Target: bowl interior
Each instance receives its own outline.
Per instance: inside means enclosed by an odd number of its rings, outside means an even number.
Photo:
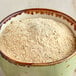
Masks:
[[[6,26],[5,27],[6,23],[10,23],[8,22],[16,20],[21,20],[25,18],[36,18],[40,17],[50,19],[54,19],[55,20],[63,23],[67,25],[65,26],[67,26],[71,29],[75,36],[76,38],[76,21],[72,19],[72,18],[65,14],[54,10],[44,9],[29,9],[25,10],[22,10],[14,13],[10,15],[1,21],[0,28],[1,26],[1,30],[5,28]],[[16,61],[12,59],[11,59],[5,55],[1,52],[1,55],[6,59],[11,62],[12,62],[16,64],[24,65],[28,64],[26,65],[51,65],[59,63],[63,61],[67,58],[68,58],[73,55],[72,53],[69,57],[68,55],[66,58],[53,62],[47,63],[42,64],[44,63],[35,63],[37,64],[33,63],[24,63]],[[25,13],[27,14],[24,14]]]

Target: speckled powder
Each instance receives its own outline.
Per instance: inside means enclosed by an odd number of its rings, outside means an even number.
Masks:
[[[0,50],[5,53],[5,54],[11,58],[16,60],[19,61],[23,62],[27,62],[32,63],[30,62],[37,63],[51,62],[54,61],[59,60],[67,56],[73,52],[75,48],[75,38],[73,34],[69,28],[65,25],[63,23],[57,22],[51,19],[35,18],[30,19],[32,18],[28,19],[25,19],[11,22],[11,23],[6,26],[8,27],[4,27],[6,28],[1,32],[0,37]]]

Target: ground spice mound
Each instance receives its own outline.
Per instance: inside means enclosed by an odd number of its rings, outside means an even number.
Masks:
[[[51,19],[37,18],[32,18],[28,19],[18,20],[10,22],[0,34],[0,50],[6,55],[11,58],[18,61],[32,63],[32,62],[35,63],[40,63],[51,62],[62,59],[63,58],[69,55],[73,52],[74,52],[76,46],[75,43],[76,43],[74,35],[70,29],[64,24]]]

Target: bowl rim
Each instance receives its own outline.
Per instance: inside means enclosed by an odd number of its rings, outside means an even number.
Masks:
[[[47,11],[60,14],[60,15],[65,17],[72,25],[73,23],[76,31],[76,21],[71,17],[66,14],[56,10],[43,8],[32,8],[30,9],[26,9],[15,12],[9,15],[3,19],[0,23],[0,30],[2,26],[2,25],[6,23],[6,22],[12,18],[17,16],[18,15],[22,14],[23,12],[26,13],[30,13],[27,11],[34,11],[32,12],[37,11]],[[0,49],[0,53],[3,58],[12,63],[16,65],[24,66],[28,65],[26,66],[45,66],[58,64],[70,58],[71,58],[71,57],[76,55],[76,50],[72,53],[66,57],[62,59],[52,62],[42,63],[31,63],[21,62],[8,57],[9,56],[6,56]]]

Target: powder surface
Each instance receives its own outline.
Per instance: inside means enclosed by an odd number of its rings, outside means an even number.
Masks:
[[[55,21],[51,19],[37,18],[29,18],[31,19],[26,19],[14,21],[9,23],[1,33],[0,36],[0,50],[6,55],[11,58],[18,61],[32,63],[32,62],[35,63],[40,63],[51,62],[62,59],[63,58],[69,55],[73,52],[74,52],[76,44],[75,46],[75,39],[74,35],[71,31],[65,24]]]

